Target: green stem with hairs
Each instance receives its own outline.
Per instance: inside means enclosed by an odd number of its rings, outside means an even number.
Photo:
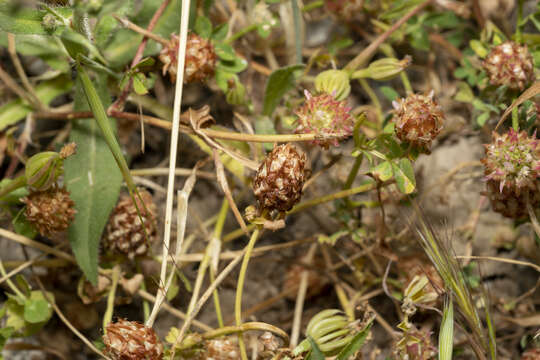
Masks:
[[[235,317],[236,325],[238,326],[242,325],[242,300],[243,288],[247,271],[247,269],[252,252],[260,231],[258,226],[254,231],[248,243],[241,267],[237,283],[237,288],[235,302]],[[240,352],[242,360],[248,360],[245,343],[242,334],[238,336]]]
[[[143,313],[144,321],[146,324],[146,322],[150,315],[150,306],[148,300],[144,299],[142,304],[143,306]],[[136,263],[136,268],[138,273],[141,274],[143,273],[140,262],[138,260]],[[144,277],[140,285],[140,289],[144,291],[148,290],[147,289]]]
[[[106,334],[107,325],[111,322],[113,316],[116,291],[118,283],[120,276],[120,268],[117,264],[112,270],[112,280],[111,287],[108,294],[107,303],[107,307],[103,319],[103,330]]]
[[[26,296],[22,293],[8,277],[2,261],[0,260],[0,274],[4,277],[6,278],[6,282],[11,289],[16,295],[18,297],[23,301],[26,300]]]
[[[512,117],[512,126],[513,128],[516,132],[519,131],[519,123],[518,112],[518,108],[517,106],[513,108],[511,113]]]
[[[7,183],[7,184],[0,188],[0,199],[13,191],[26,185],[26,177],[23,175],[11,180]]]
[[[214,230],[214,238],[221,242],[222,232],[229,208],[229,204],[226,198],[223,201]],[[221,308],[218,290],[216,288],[213,293],[214,304],[216,311],[216,315],[220,329],[224,327],[224,323]],[[210,278],[211,282],[215,282],[216,273],[216,269],[212,266],[210,266]]]
[[[379,129],[383,128],[382,127],[383,121],[382,107],[378,98],[366,79],[360,78],[358,80],[362,87],[370,99],[376,109],[376,112],[378,120]]]
[[[228,38],[225,41],[226,44],[230,44],[239,38],[243,36],[252,31],[256,30],[258,26],[257,24],[250,24],[237,32],[233,34]]]
[[[313,199],[299,204],[289,211],[288,214],[292,214],[313,206],[354,195],[360,193],[366,192],[374,189],[378,186],[373,180],[369,180],[360,186],[345,190],[344,190],[331,194]],[[223,237],[223,241],[228,242],[233,240],[244,235],[244,231],[241,229],[237,229],[227,234]],[[254,223],[247,226],[247,230],[253,230],[255,227]],[[392,182],[389,182],[382,185],[389,184]]]

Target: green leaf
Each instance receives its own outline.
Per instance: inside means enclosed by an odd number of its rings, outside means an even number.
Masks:
[[[100,54],[96,47],[83,35],[67,27],[62,33],[60,37],[61,40],[69,54],[73,59],[78,59],[80,55],[91,56],[105,63],[107,62]]]
[[[94,31],[94,35],[96,46],[101,49],[105,48],[111,40],[113,35],[114,30],[119,27],[118,21],[111,15],[105,15],[99,19],[97,23]]]
[[[87,278],[95,284],[97,280],[98,256],[99,242],[110,213],[116,202],[122,182],[122,176],[95,119],[81,119],[74,120],[69,140],[77,143],[78,148],[76,154],[65,160],[65,182],[73,200],[77,211],[74,221],[68,231],[69,240],[78,263]],[[75,111],[86,111],[90,109],[79,77],[76,84],[75,93]],[[97,78],[98,92],[103,103],[109,104],[110,100],[105,77],[101,76]],[[112,118],[110,126],[115,126]]]
[[[311,351],[309,355],[309,359],[314,360],[325,360],[325,357],[321,350],[319,348],[315,341],[309,336],[307,338],[311,346]]]
[[[206,39],[210,38],[212,34],[212,24],[210,20],[207,17],[203,16],[198,16],[195,22],[195,24],[194,28],[196,33],[200,36]]]
[[[119,67],[129,63],[133,58],[141,41],[143,36],[128,29],[119,29],[103,51],[105,58],[109,61],[112,66]],[[153,32],[165,38],[169,38],[171,34],[178,31],[180,2],[179,0],[171,0],[169,4],[156,24]],[[143,5],[138,12],[131,11],[129,16],[130,20],[140,26],[146,28],[150,19],[162,2],[150,1],[142,1]],[[158,54],[162,46],[153,41],[149,41],[145,49],[144,56],[150,56]]]
[[[459,82],[457,85],[458,91],[455,96],[455,100],[468,103],[472,103],[473,102],[475,98],[474,94],[472,90],[468,84],[464,82]]]
[[[212,39],[218,42],[225,40],[226,37],[229,29],[229,25],[227,21],[214,29],[211,37]]]
[[[451,300],[445,302],[443,317],[440,330],[439,337],[439,343],[438,360],[452,360],[453,343],[454,323],[454,319],[453,304]]]
[[[422,0],[403,0],[401,1],[394,1],[390,9],[382,14],[381,14],[380,18],[384,20],[391,20],[396,19],[401,17],[410,11],[422,2]]]
[[[4,327],[0,329],[0,355],[1,353],[5,344],[10,337],[11,337],[15,330],[13,327]],[[0,360],[2,358],[1,355],[0,356]]]
[[[394,176],[399,190],[405,194],[409,194],[413,192],[416,186],[414,171],[411,163],[408,159],[402,158],[398,164],[391,164],[394,171]]]
[[[476,118],[476,120],[477,124],[481,127],[485,125],[486,121],[489,119],[490,115],[490,113],[488,112],[484,112]]]
[[[67,76],[60,76],[52,80],[45,81],[36,86],[35,90],[38,97],[42,103],[49,104],[54,98],[71,90],[73,84]],[[4,130],[9,126],[13,125],[22,119],[32,111],[32,108],[20,99],[17,99],[9,102],[0,107],[0,131]]]
[[[260,116],[256,118],[255,123],[255,133],[258,134],[276,134],[276,130],[275,129],[274,124],[269,117],[265,116]],[[273,147],[273,143],[263,143],[264,146],[266,150],[271,151]]]
[[[475,53],[475,54],[481,58],[483,58],[488,55],[488,49],[478,40],[471,40],[469,43],[469,44],[471,48]]]
[[[355,335],[351,341],[337,356],[336,360],[347,360],[352,356],[361,348],[370,332],[370,329],[372,325],[371,321],[367,326]]]
[[[139,95],[143,95],[148,93],[148,89],[146,87],[144,83],[146,79],[143,73],[137,73],[132,77],[133,83],[133,88],[135,92]]]
[[[217,67],[215,74],[215,77],[216,83],[220,89],[225,93],[228,89],[228,80],[233,79],[237,76],[235,74],[220,68],[221,67]]]
[[[222,60],[218,62],[217,69],[228,72],[233,73],[238,73],[246,69],[248,65],[247,61],[244,59],[239,57],[235,57],[232,61],[228,61]]]
[[[34,239],[38,233],[34,226],[30,223],[28,221],[25,216],[22,210],[13,218],[12,222],[15,232],[31,239]]]
[[[288,66],[275,70],[270,76],[267,82],[265,90],[263,110],[263,114],[267,116],[271,115],[279,103],[284,94],[293,88],[297,77],[295,73],[303,69],[305,65],[298,64],[296,65]]]
[[[389,161],[384,161],[376,166],[371,172],[376,177],[381,181],[386,181],[392,178],[394,174],[393,173],[392,163]]]
[[[43,35],[27,35],[20,34],[15,35],[16,49],[19,54],[26,55],[37,56],[47,63],[53,69],[66,73],[70,72],[69,57],[64,47],[55,37]],[[8,47],[7,32],[0,31],[0,46]]]
[[[48,35],[54,31],[46,30],[42,25],[43,16],[48,13],[46,11],[33,9],[15,1],[0,0],[0,29],[6,32],[17,34]],[[66,18],[70,17],[72,11],[70,8],[58,7],[54,10]],[[60,33],[64,27],[60,26],[53,32],[56,33]]]
[[[237,57],[233,48],[231,45],[223,43],[217,43],[219,44],[215,44],[214,48],[217,56],[221,59],[227,61],[235,61]]]
[[[24,307],[24,320],[28,322],[33,324],[46,322],[50,318],[52,314],[52,310],[49,304],[42,295],[41,291],[33,292],[32,293],[31,297],[26,300]]]

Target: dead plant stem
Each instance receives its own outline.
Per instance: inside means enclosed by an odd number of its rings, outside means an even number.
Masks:
[[[169,160],[169,171],[165,215],[165,226],[163,242],[163,248],[162,255],[165,260],[168,255],[170,240],[172,219],[176,161],[177,161],[179,132],[184,72],[187,36],[189,16],[190,0],[182,1],[180,26],[179,33],[180,37],[177,57],[178,61],[178,75],[176,80],[173,113],[171,141]],[[159,288],[157,293],[155,302],[149,318],[145,324],[151,327],[159,311],[159,308],[166,295],[165,289]],[[160,276],[160,284],[166,284],[167,272],[167,261],[162,261]]]

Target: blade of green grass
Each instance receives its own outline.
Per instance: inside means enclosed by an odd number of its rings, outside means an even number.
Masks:
[[[454,316],[453,303],[451,299],[450,299],[445,302],[445,306],[439,336],[439,346],[438,353],[439,351],[438,360],[452,360],[453,344],[454,320]]]

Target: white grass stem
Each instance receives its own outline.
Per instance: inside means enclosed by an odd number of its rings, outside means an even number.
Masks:
[[[178,149],[178,145],[180,122],[180,118],[185,60],[190,4],[191,0],[183,0],[182,3],[179,36],[180,34],[178,53],[178,64],[177,68],[178,70],[175,91],[172,128],[171,138],[168,183],[166,205],[162,259],[167,259],[169,250],[172,220],[174,193],[175,172]],[[161,286],[164,286],[167,278],[167,261],[162,261],[160,276],[160,286],[156,295],[156,301],[148,319],[146,325],[150,327],[152,326],[159,311],[160,306],[164,299],[166,294],[165,289]]]

